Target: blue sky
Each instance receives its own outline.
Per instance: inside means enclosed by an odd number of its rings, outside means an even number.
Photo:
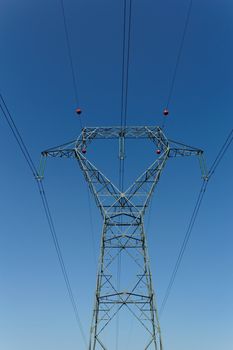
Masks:
[[[0,279],[0,349],[11,350],[84,349],[67,296],[66,291],[35,183],[3,118],[0,123],[1,164]],[[44,149],[74,139],[80,132],[79,122],[74,112],[75,105],[60,5],[60,1],[8,0],[0,3],[0,89],[29,148],[35,161],[39,163],[40,153]],[[233,324],[232,222],[232,147],[228,152],[211,181],[181,267],[161,321],[165,349],[182,350],[231,348],[233,344],[232,328]],[[232,126],[233,50],[233,5],[231,0],[195,0],[193,6],[166,127],[166,135],[170,138],[204,149],[208,166],[212,162]],[[82,119],[85,125],[116,125],[120,123],[122,19],[123,1],[64,0],[83,114]],[[127,124],[132,125],[160,125],[184,24],[188,0],[143,1],[134,0],[132,16],[132,42],[130,56],[128,110]],[[93,233],[91,229],[86,186],[80,170],[75,162],[70,160],[50,159],[47,164],[44,184],[46,188],[66,264],[79,308],[85,331],[88,336],[92,310],[101,225],[100,216],[92,200]],[[200,172],[196,158],[170,160],[154,195],[148,234],[150,259],[157,299],[160,306],[201,184]],[[132,180],[149,164],[154,154],[153,145],[130,145],[126,166],[126,177]],[[117,152],[111,145],[94,143],[87,153],[105,173],[113,178],[115,173],[108,163],[117,164]],[[137,338],[131,325],[129,349],[136,349]]]

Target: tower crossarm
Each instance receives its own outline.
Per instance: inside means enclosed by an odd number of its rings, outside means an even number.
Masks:
[[[64,144],[51,148],[42,152],[42,155],[47,156],[74,156],[74,149],[80,149],[83,145],[87,146],[94,140],[109,139],[107,140],[123,138],[128,139],[149,139],[156,144],[164,148],[168,146],[168,141],[163,132],[161,128],[157,126],[117,126],[113,127],[84,127],[81,133],[76,140],[73,140]]]
[[[199,150],[195,150],[187,148],[171,148],[169,151],[169,155],[168,155],[170,158],[180,156],[191,156],[196,155],[194,156],[199,156],[203,154],[203,151]]]
[[[190,156],[194,155],[199,156],[203,154],[203,150],[197,148],[192,146],[186,145],[182,143],[173,140],[169,140],[168,139],[170,148],[168,157],[186,156]]]
[[[203,180],[208,180],[208,171],[205,162],[203,154],[203,150],[196,148],[192,146],[186,145],[182,143],[172,140],[168,140],[169,142],[170,147],[168,155],[169,158],[189,156],[197,156],[199,161],[199,162]]]
[[[56,158],[54,157],[67,158],[73,158],[75,157],[75,153],[74,149],[61,149],[55,150],[55,149],[53,150],[47,150],[42,152],[42,156],[47,157],[51,157]]]
[[[81,137],[79,134],[79,137],[76,139],[58,146],[50,148],[41,152],[42,156],[47,157],[51,157],[56,158],[54,157],[67,158],[75,158],[76,154],[75,155],[75,150],[76,148],[80,148],[82,144],[82,141],[80,141]]]
[[[101,139],[117,139],[123,136],[127,139],[148,139],[148,137],[161,139],[162,137],[164,144],[168,141],[159,126],[124,126],[126,127],[118,126],[113,126],[111,127],[84,127],[82,131],[82,140]]]

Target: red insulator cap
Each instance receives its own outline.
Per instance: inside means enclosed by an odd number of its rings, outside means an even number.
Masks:
[[[159,149],[157,149],[156,152],[157,154],[161,154],[161,150]]]
[[[83,111],[79,108],[78,109],[77,107],[76,112],[79,116],[82,112]]]
[[[163,115],[166,116],[170,113],[169,112],[167,108],[166,107],[163,111]]]
[[[85,153],[87,152],[85,148],[83,148],[82,151],[83,154],[87,154]]]

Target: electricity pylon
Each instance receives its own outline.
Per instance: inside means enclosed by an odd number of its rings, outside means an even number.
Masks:
[[[42,152],[43,156],[75,158],[78,162],[103,218],[103,225],[101,241],[101,247],[92,323],[90,337],[89,350],[108,349],[113,347],[104,345],[103,336],[106,329],[123,307],[136,318],[148,334],[148,339],[142,349],[148,349],[163,350],[161,334],[150,268],[144,224],[144,215],[167,160],[171,157],[198,155],[203,174],[205,174],[204,164],[202,156],[202,150],[167,139],[160,127],[138,126],[140,127],[85,127],[77,139],[63,145]],[[157,158],[127,190],[120,190],[99,170],[86,158],[86,149],[94,139],[119,139],[119,158],[124,159],[124,142],[126,138],[149,139],[157,146]],[[118,286],[116,274],[119,256],[124,261],[124,265],[131,275],[125,278],[122,286]]]

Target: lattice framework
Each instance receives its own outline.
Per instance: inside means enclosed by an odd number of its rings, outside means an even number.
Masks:
[[[104,344],[104,333],[112,321],[124,306],[139,322],[143,327],[148,335],[148,339],[143,348],[148,349],[162,350],[162,341],[151,275],[144,224],[144,215],[167,160],[171,157],[198,155],[202,171],[205,177],[205,168],[201,150],[166,138],[161,128],[156,126],[122,127],[87,127],[83,128],[81,135],[75,140],[42,152],[43,157],[58,157],[75,158],[78,162],[103,218],[103,227],[101,241],[101,247],[92,324],[91,328],[89,350],[106,349],[113,348]],[[115,185],[98,169],[88,160],[83,150],[90,146],[93,140],[103,139],[107,140],[114,139],[119,139],[119,158],[124,160],[125,148],[125,142],[126,138],[135,139],[150,139],[160,151],[154,162],[143,172],[130,187],[122,191]],[[132,261],[131,273],[133,278],[128,285],[121,286],[121,288],[117,285],[116,268],[119,256],[124,257],[124,261]]]

